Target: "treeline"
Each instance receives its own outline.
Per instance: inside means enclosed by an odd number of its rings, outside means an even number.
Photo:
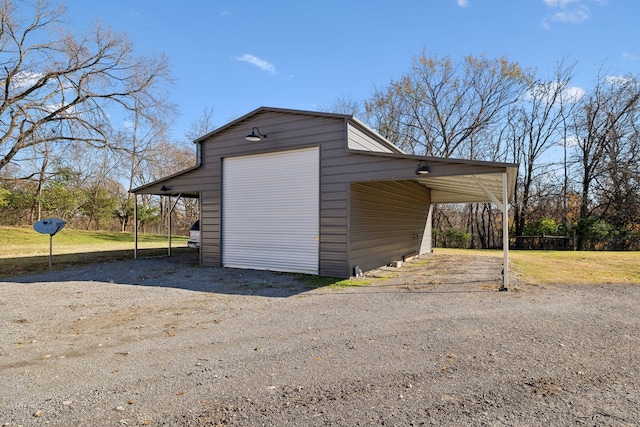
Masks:
[[[60,217],[75,228],[130,231],[133,227],[134,199],[128,190],[195,164],[195,148],[190,141],[212,129],[210,110],[194,123],[180,144],[171,140],[170,131],[176,108],[168,99],[172,80],[167,60],[163,55],[145,56],[136,54],[126,36],[97,24],[84,34],[71,34],[65,24],[65,8],[45,1],[15,2],[8,0],[0,10],[0,38],[1,50],[0,85],[2,92],[0,106],[0,225],[29,225],[48,216]],[[197,201],[183,200],[176,206],[168,206],[168,201],[158,197],[140,197],[138,209],[139,225],[143,231],[160,232],[166,229],[167,215],[172,210],[175,230],[187,229],[197,216]]]
[[[88,154],[86,160],[69,161],[68,157],[61,158],[52,154],[53,164],[42,169],[40,173],[26,179],[5,179],[0,188],[0,225],[23,226],[30,225],[41,219],[52,217],[62,218],[75,228],[89,230],[129,231],[133,230],[134,198],[118,178],[122,175],[114,171],[122,165],[121,160],[94,162],[95,156],[108,153],[104,151]],[[185,232],[198,217],[197,199],[180,199],[175,207],[168,204],[177,202],[155,196],[139,196],[137,217],[140,231],[152,233],[164,233],[167,228],[168,216],[173,207],[172,228],[177,232]],[[167,144],[162,150],[158,149],[146,153],[147,160],[164,167],[152,174],[142,174],[152,180],[192,165],[195,155],[192,149]]]
[[[562,59],[548,76],[525,68],[505,57],[468,56],[456,59],[423,53],[412,60],[409,70],[361,101],[340,99],[328,110],[356,115],[407,153],[514,163],[519,165],[515,198],[511,204],[510,233],[514,247],[533,247],[539,241],[581,249],[640,250],[640,145],[640,88],[638,76],[609,70],[603,65],[588,89],[575,86],[574,64]],[[126,37],[98,25],[85,34],[69,34],[64,23],[64,10],[44,1],[16,2],[4,1],[2,13],[0,85],[3,89],[0,108],[0,225],[27,225],[49,216],[61,217],[78,229],[132,230],[133,211],[131,189],[195,164],[194,147],[189,143],[175,143],[169,133],[177,110],[168,98],[172,81],[166,57],[136,55]],[[484,248],[501,247],[501,215],[491,204],[437,205],[434,215],[436,245]],[[139,198],[139,226],[149,231],[163,231],[172,206],[160,196]],[[197,201],[181,200],[174,211],[174,223],[184,230],[197,218]],[[207,109],[180,141],[190,141],[212,130],[213,111]]]
[[[534,70],[524,69],[505,57],[494,59],[470,56],[457,60],[424,53],[412,60],[411,70],[377,91],[364,102],[340,99],[332,110],[359,115],[381,134],[409,153],[515,163],[519,165],[515,198],[511,204],[510,233],[512,245],[519,248],[551,246],[581,249],[640,250],[640,88],[638,75],[612,73],[602,66],[590,89],[573,86],[575,64],[560,61],[549,77],[541,76]],[[500,247],[502,232],[500,212],[490,205],[475,204],[466,206],[437,206],[434,215],[436,245],[478,248]]]

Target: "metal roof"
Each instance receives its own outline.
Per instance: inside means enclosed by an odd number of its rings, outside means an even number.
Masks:
[[[379,169],[387,168],[389,173],[385,175],[381,170],[374,171],[373,176],[379,176],[381,180],[410,180],[417,181],[431,190],[431,197],[432,203],[488,203],[501,204],[503,197],[503,173],[507,174],[507,199],[511,200],[514,194],[518,168],[518,164],[451,158],[446,158],[390,153],[384,153],[355,150],[348,150],[353,154],[370,157],[389,158],[389,163],[393,163],[393,159],[404,162],[400,167],[389,167],[385,162],[377,163]],[[424,165],[429,169],[429,173],[424,175],[415,174],[415,166]],[[414,161],[412,170],[405,165],[407,161]]]
[[[503,186],[502,173],[494,173],[492,174],[451,176],[418,178],[418,182],[431,189],[431,199],[432,203],[488,203],[493,201],[487,193],[485,189],[495,196],[498,200],[502,199]],[[510,200],[513,192],[513,186],[509,181],[507,187]],[[515,174],[509,174],[509,171],[505,170],[509,179],[515,178]]]

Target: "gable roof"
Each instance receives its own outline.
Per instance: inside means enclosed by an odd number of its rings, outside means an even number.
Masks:
[[[304,110],[285,109],[281,108],[267,107],[263,106],[256,109],[196,139],[193,143],[200,143],[226,130],[239,124],[248,119],[260,114],[270,112],[277,113],[303,115],[315,117],[320,117],[340,119],[350,123],[353,126],[359,129],[369,137],[373,139],[378,143],[386,147],[390,152],[404,154],[404,151],[380,135],[364,123],[352,115],[348,114],[333,113]]]
[[[198,143],[210,138],[215,135],[224,131],[259,114],[267,112],[284,113],[302,115],[306,115],[318,117],[323,117],[336,118],[346,120],[353,118],[353,116],[349,115],[334,113],[317,112],[311,111],[287,109],[268,107],[260,107],[222,126],[217,128],[193,141]]]

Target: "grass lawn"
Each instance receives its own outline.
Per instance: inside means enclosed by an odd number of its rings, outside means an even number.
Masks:
[[[516,273],[524,282],[532,284],[633,284],[640,284],[640,252],[619,252],[555,251],[535,251],[509,250],[511,272]],[[500,250],[483,250],[441,249],[437,248],[433,252],[440,253],[478,255],[498,257],[502,258],[504,253]]]
[[[133,259],[134,241],[134,233],[80,231],[65,228],[53,237],[53,269],[69,267],[68,266],[127,259]],[[49,236],[38,233],[31,228],[21,227],[0,227],[0,277],[43,271],[47,270],[49,265]],[[166,235],[155,235],[139,234],[138,239],[139,257],[167,255],[168,240]],[[187,236],[172,236],[172,253],[191,252],[195,249],[186,248]]]

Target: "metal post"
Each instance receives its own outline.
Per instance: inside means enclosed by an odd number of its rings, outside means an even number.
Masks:
[[[137,259],[138,255],[138,221],[137,219],[138,215],[137,198],[137,194],[134,193],[134,259]]]
[[[50,234],[50,246],[49,263],[49,268],[51,271],[52,267],[52,240],[53,234]]]
[[[171,256],[171,243],[172,221],[172,213],[177,205],[179,201],[182,196],[179,192],[175,202],[176,203],[171,204],[171,197],[169,197],[169,205],[170,209],[168,215],[169,215],[168,220],[168,255]]]
[[[505,291],[508,289],[509,279],[509,240],[508,217],[509,212],[508,205],[508,185],[507,174],[505,171],[502,175],[503,199],[503,208],[502,212],[503,226],[503,251],[504,255],[503,278],[503,284],[500,290]]]
[[[168,196],[169,205],[170,209],[168,213],[168,256],[171,256],[171,240],[172,224],[171,219],[172,215],[171,214],[173,210],[171,207],[171,198],[172,197]]]

